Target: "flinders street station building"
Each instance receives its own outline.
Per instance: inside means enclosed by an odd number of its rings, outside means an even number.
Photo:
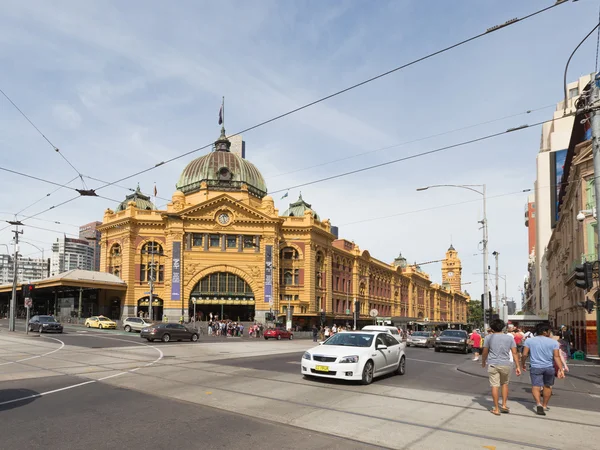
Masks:
[[[442,264],[442,286],[431,282],[429,275],[400,256],[390,263],[380,261],[354,243],[338,237],[336,228],[313,209],[301,196],[283,212],[276,209],[260,171],[240,154],[231,151],[231,144],[223,129],[211,152],[190,162],[181,173],[171,200],[164,210],[158,210],[149,198],[138,190],[126,198],[115,210],[107,209],[98,229],[101,233],[101,271],[116,275],[128,285],[121,297],[108,299],[104,309],[116,319],[148,313],[150,283],[152,279],[152,316],[158,320],[178,321],[182,317],[188,322],[194,311],[204,321],[210,314],[234,320],[267,322],[272,316],[283,321],[290,314],[293,326],[308,327],[325,319],[327,323],[352,324],[354,310],[359,311],[358,324],[374,322],[370,314],[375,309],[379,318],[389,318],[396,324],[458,325],[467,323],[468,294],[461,290],[461,262],[455,249],[451,245]]]

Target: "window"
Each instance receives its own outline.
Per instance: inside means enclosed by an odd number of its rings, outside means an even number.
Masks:
[[[579,91],[578,87],[573,88],[569,89],[569,99],[571,99],[579,95]]]
[[[226,244],[227,248],[236,248],[237,246],[237,237],[233,235],[227,235],[226,240]]]
[[[194,233],[192,236],[192,245],[200,247],[203,246],[203,235]]]
[[[281,250],[281,258],[286,260],[299,259],[299,255],[297,250],[291,247],[286,247]]]
[[[150,254],[161,255],[163,254],[163,250],[161,245],[155,242],[147,242],[142,248],[141,254]]]
[[[293,279],[292,272],[287,270],[284,273],[283,280],[283,284],[286,285],[290,285],[293,283]]]
[[[289,302],[287,301],[292,301],[293,297],[292,295],[284,295],[284,301]]]
[[[116,277],[120,277],[120,266],[115,266],[113,269],[113,275],[118,276]]]
[[[164,265],[159,265],[158,268],[158,282],[160,283],[164,282]]]
[[[294,299],[295,301],[299,301],[299,295],[294,295]]]
[[[119,244],[114,244],[111,249],[110,254],[112,256],[120,256],[121,254],[121,248]]]
[[[244,244],[244,248],[251,248],[256,247],[255,240],[256,239],[252,236],[245,236],[243,239]]]
[[[294,285],[299,285],[299,269],[294,269]]]
[[[210,245],[210,247],[219,247],[220,245],[220,235],[210,235],[209,241]]]
[[[141,282],[145,282],[146,280],[146,265],[142,264],[140,266],[140,280]]]

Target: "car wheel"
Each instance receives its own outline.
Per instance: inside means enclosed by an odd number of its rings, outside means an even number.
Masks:
[[[293,335],[291,334],[290,333],[289,340],[293,340]]]
[[[100,329],[104,328],[103,327],[102,324],[99,324],[98,327]]]
[[[281,335],[277,335],[277,340],[281,340]]]
[[[396,371],[397,375],[403,375],[405,374],[406,366],[406,361],[405,356],[402,356],[400,359],[397,370]]]
[[[87,323],[84,325],[88,328],[90,328],[91,327],[89,323]]]
[[[465,347],[462,351],[463,354],[468,354],[468,348],[466,345]]]
[[[127,332],[131,332],[132,330],[131,326],[127,325],[126,325],[124,329]]]
[[[198,341],[198,337],[199,338],[197,334],[193,333],[195,334],[192,334],[191,339],[192,342],[194,342]]]
[[[268,337],[264,337],[265,340],[268,340]]]
[[[373,379],[374,370],[374,366],[373,362],[370,360],[365,363],[363,370],[361,383],[364,385],[368,385],[368,384],[372,383]]]
[[[33,332],[33,329],[31,325],[28,325],[28,330],[29,332]]]
[[[154,339],[150,338],[148,338],[146,339],[150,342],[154,342]]]
[[[435,347],[434,351],[435,349],[435,352],[440,352],[440,348],[439,347]]]
[[[306,380],[312,380],[313,378],[312,376],[308,375],[303,375],[303,378]]]
[[[169,342],[170,340],[170,335],[167,333],[165,333],[162,337],[162,341],[165,342]]]

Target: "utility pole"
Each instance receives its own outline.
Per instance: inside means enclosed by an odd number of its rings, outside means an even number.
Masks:
[[[23,234],[23,231],[18,231],[18,226],[23,224],[19,221],[9,221],[8,223],[15,226],[15,230],[11,231],[15,234],[14,241],[14,249],[13,272],[13,279],[12,296],[10,304],[10,308],[9,331],[16,331],[16,311],[17,301],[18,263],[17,264],[19,245],[19,234]]]
[[[489,295],[488,280],[489,267],[488,260],[488,229],[486,209],[486,186],[485,183],[482,187],[483,203],[483,218],[481,222],[483,230],[483,240],[482,245],[483,249],[484,271],[484,327],[486,331],[489,327],[489,323],[485,320],[485,309],[490,309],[491,307]]]
[[[590,114],[591,118],[592,142],[594,179],[595,207],[596,211],[600,211],[600,181],[596,178],[600,176],[600,113],[597,108],[597,105],[600,100],[600,74],[596,73],[591,91],[590,105],[592,106],[592,110]],[[598,331],[598,327],[600,324],[600,301],[596,300],[596,316],[597,340],[598,348],[600,348],[600,334]],[[600,257],[600,241],[599,239],[597,249],[596,258]]]
[[[500,314],[499,303],[500,305],[499,290],[499,270],[498,272],[499,264],[499,252],[494,251],[492,254],[494,255],[495,259],[495,305],[497,313]]]
[[[149,286],[149,310],[148,315],[150,322],[153,322],[153,312],[152,303],[153,299],[154,277],[154,263],[155,245],[153,242],[151,249],[151,257],[150,270],[150,274],[148,282]]]

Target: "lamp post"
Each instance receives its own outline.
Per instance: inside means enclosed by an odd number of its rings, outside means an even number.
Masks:
[[[44,269],[43,269],[45,272],[46,262],[44,256],[44,249],[37,246],[30,242],[21,240],[21,242],[25,243],[32,246],[41,252],[42,256],[42,260],[44,261]],[[47,272],[46,270],[46,274],[47,276]]]
[[[483,247],[483,263],[484,269],[483,273],[484,279],[483,278],[484,286],[484,309],[488,309],[491,307],[488,292],[488,232],[486,208],[486,184],[478,185],[459,185],[446,184],[442,185],[432,185],[416,189],[419,191],[423,191],[432,188],[449,187],[466,189],[474,192],[482,196],[483,200],[483,219],[478,223],[482,223],[483,237],[482,245]],[[487,331],[490,324],[484,321],[484,326]],[[481,188],[481,191],[473,188],[476,187]]]

